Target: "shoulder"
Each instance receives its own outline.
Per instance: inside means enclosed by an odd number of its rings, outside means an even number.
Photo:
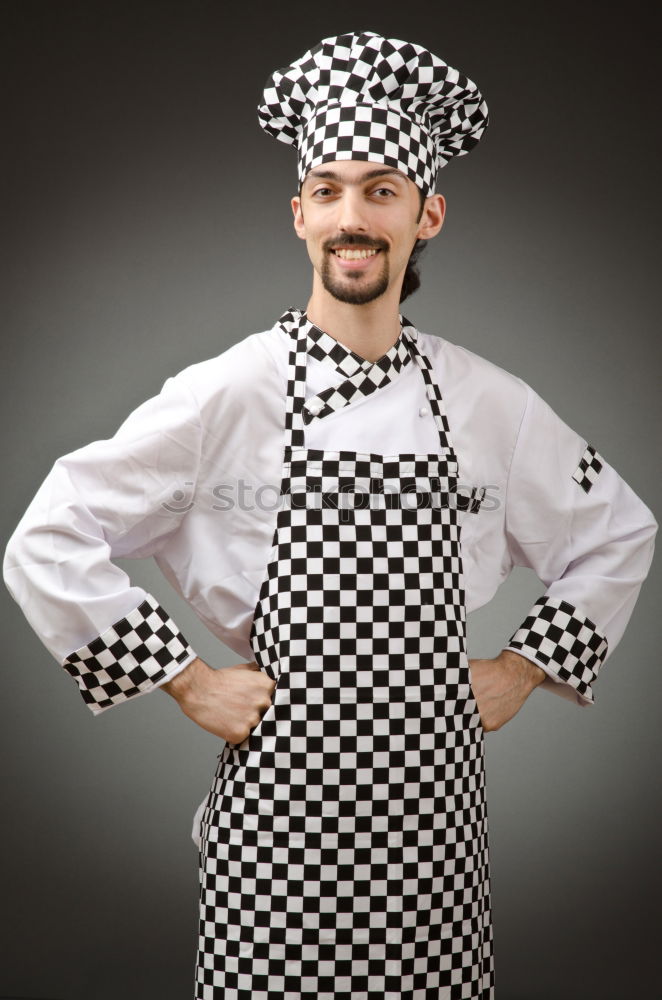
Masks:
[[[444,397],[449,400],[462,399],[470,404],[476,414],[484,416],[487,420],[501,418],[518,425],[524,414],[532,390],[522,379],[470,350],[436,335],[419,332],[417,340],[419,350],[427,356],[433,367]]]
[[[286,345],[282,331],[275,327],[267,330],[247,335],[215,357],[192,364],[173,377],[175,382],[192,394],[201,411],[220,402],[226,407],[236,405],[248,405],[251,399],[268,397],[274,394],[278,397],[283,395],[285,388],[284,375],[286,371]]]
[[[241,391],[254,386],[257,379],[270,376],[277,366],[278,341],[277,330],[273,329],[250,334],[233,344],[217,356],[192,364],[178,373],[175,377],[203,398],[211,392],[222,390]]]

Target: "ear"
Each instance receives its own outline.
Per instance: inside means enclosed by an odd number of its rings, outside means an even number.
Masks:
[[[437,235],[441,229],[444,221],[446,209],[446,202],[444,197],[439,194],[433,194],[426,199],[423,211],[417,232],[417,238],[424,239],[430,239]]]
[[[304,241],[306,237],[300,196],[294,196],[291,200],[291,206],[293,214],[293,224],[296,235]]]

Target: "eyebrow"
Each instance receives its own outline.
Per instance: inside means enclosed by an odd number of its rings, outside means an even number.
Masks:
[[[332,180],[339,183],[347,184],[351,186],[357,185],[376,178],[388,176],[394,176],[403,180],[407,179],[401,171],[395,168],[388,168],[380,167],[363,173],[357,180],[348,180],[344,178],[338,173],[332,170],[314,169],[309,172],[306,178]]]

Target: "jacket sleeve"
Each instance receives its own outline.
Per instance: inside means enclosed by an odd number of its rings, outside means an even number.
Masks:
[[[111,440],[97,441],[57,460],[10,539],[5,556],[4,573],[7,586],[41,640],[75,680],[87,705],[94,714],[148,691],[170,679],[196,657],[180,631],[155,598],[131,583],[126,573],[111,561],[116,557],[142,557],[155,554],[181,523],[183,504],[175,502],[183,490],[194,491],[200,455],[200,419],[192,392],[179,377],[167,380],[160,394],[133,411]]]
[[[508,547],[514,564],[531,568],[547,588],[506,646],[539,664],[548,675],[545,685],[583,705],[593,703],[592,684],[603,662],[612,653],[623,634],[651,562],[657,525],[652,513],[594,447],[568,427],[530,387],[512,461],[506,497],[506,531]]]

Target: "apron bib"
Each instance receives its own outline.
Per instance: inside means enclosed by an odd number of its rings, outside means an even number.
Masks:
[[[257,664],[277,682],[270,708],[242,745],[225,745],[202,819],[200,933],[195,997],[203,1000],[492,1000],[493,974],[482,728],[471,688],[465,641],[465,613],[458,507],[479,508],[481,490],[464,497],[458,493],[458,467],[441,398],[429,361],[418,349],[415,332],[404,325],[399,346],[420,369],[439,434],[439,453],[387,455],[306,449],[304,401],[310,324],[296,312],[280,321],[291,337],[281,498],[271,550],[249,636]],[[334,410],[351,401],[354,391],[379,366],[363,362],[361,370],[315,400]]]

